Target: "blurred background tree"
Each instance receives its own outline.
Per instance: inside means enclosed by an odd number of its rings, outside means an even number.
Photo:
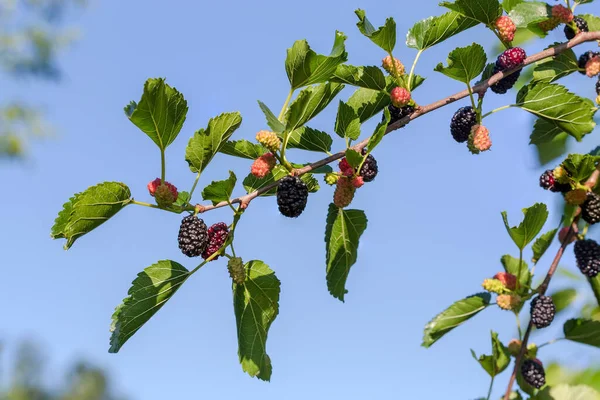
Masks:
[[[83,362],[76,362],[68,373],[61,385],[47,385],[48,378],[44,376],[44,356],[32,342],[23,342],[17,350],[15,360],[8,381],[8,387],[4,390],[0,390],[0,400],[125,400],[125,397],[119,397],[114,394],[107,376],[103,370]]]
[[[60,69],[57,62],[57,57],[61,49],[70,44],[77,36],[76,28],[64,24],[66,15],[86,6],[86,0],[0,0],[0,73],[5,74],[7,78],[24,79],[51,80],[57,81],[60,77]],[[8,98],[5,91],[0,99],[0,157],[18,157],[23,155],[28,138],[47,134],[50,128],[45,119],[40,105],[31,104],[26,101]]]

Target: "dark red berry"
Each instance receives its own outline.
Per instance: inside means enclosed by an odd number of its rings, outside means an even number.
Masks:
[[[212,225],[208,230],[208,235],[209,241],[208,245],[202,254],[202,258],[206,260],[215,253],[221,249],[227,238],[229,233],[227,224],[220,222]],[[219,256],[215,256],[211,261],[217,260]]]
[[[523,49],[518,47],[513,47],[515,48],[508,49],[498,56],[496,63],[496,66],[503,70],[510,69],[519,66],[523,64],[526,58],[526,53]]]
[[[547,296],[540,295],[532,300],[531,305],[530,313],[532,322],[536,328],[541,329],[549,326],[553,320],[555,316],[556,310],[555,306],[551,297]]]
[[[555,181],[554,177],[553,170],[547,170],[540,176],[539,181],[540,187],[541,187],[546,190],[550,190],[554,187]]]

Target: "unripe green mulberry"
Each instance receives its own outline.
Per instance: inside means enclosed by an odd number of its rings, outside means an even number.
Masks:
[[[242,259],[238,257],[232,257],[228,262],[227,266],[230,276],[235,283],[239,285],[244,284],[246,275]]]

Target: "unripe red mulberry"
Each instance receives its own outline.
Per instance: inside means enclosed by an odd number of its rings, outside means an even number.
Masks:
[[[515,33],[516,31],[516,27],[514,23],[510,17],[506,16],[501,16],[495,21],[495,25],[502,40],[506,42],[511,42],[514,38]]]
[[[557,18],[553,17],[551,18],[546,20],[539,23],[538,24],[539,27],[542,31],[547,32],[551,31],[558,27],[560,24],[560,20]]]
[[[271,151],[276,151],[281,146],[281,142],[279,138],[275,132],[264,130],[260,130],[256,135],[256,140]]]
[[[511,291],[516,289],[517,278],[515,275],[505,272],[498,272],[494,277],[494,279],[496,279],[500,281],[507,289],[511,290]]]
[[[404,107],[410,102],[411,98],[411,93],[406,89],[402,87],[395,87],[391,92],[390,96],[392,104],[396,107]]]
[[[254,161],[251,167],[251,173],[256,177],[261,179],[268,175],[275,166],[276,164],[276,159],[272,153],[265,153]]]
[[[155,199],[157,204],[161,207],[167,207],[173,204],[177,200],[178,196],[178,192],[176,187],[166,182],[163,183],[156,188],[155,195]]]
[[[339,166],[340,170],[344,176],[348,176],[349,177],[354,175],[354,169],[349,163],[345,157],[339,162]]]
[[[161,184],[161,180],[160,178],[156,178],[156,179],[148,183],[147,187],[149,191],[150,195],[154,197],[158,188]],[[178,192],[176,187],[170,183],[165,181],[164,183],[174,195],[175,199],[178,197]]]
[[[364,179],[361,175],[354,177],[352,180],[352,184],[355,188],[359,188],[363,186],[364,184]]]
[[[352,201],[356,190],[352,183],[352,180],[346,177],[342,177],[338,180],[334,194],[333,202],[337,207],[342,208],[347,207]]]
[[[474,154],[478,154],[483,151],[486,151],[490,149],[492,144],[488,129],[482,125],[476,125],[471,128],[471,133],[468,140],[468,147],[470,151]]]
[[[574,16],[571,10],[570,9],[559,4],[552,7],[552,16],[557,19],[562,23],[566,23],[565,24],[569,23],[573,20]]]
[[[391,76],[395,77],[399,77],[405,73],[405,68],[403,64],[396,58],[392,59],[388,54],[382,61],[382,66]]]

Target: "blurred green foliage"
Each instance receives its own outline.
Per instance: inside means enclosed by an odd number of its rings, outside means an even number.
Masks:
[[[65,23],[72,12],[86,5],[86,0],[0,0],[0,71],[3,79],[22,79],[31,78],[41,80],[59,80],[60,74],[57,59],[61,49],[70,44],[77,36],[77,31]],[[27,139],[32,136],[46,135],[49,130],[48,124],[44,122],[42,110],[35,105],[15,102],[3,96],[0,100],[0,157],[17,157],[23,154]]]
[[[8,378],[8,385],[4,390],[0,389],[0,400],[125,400],[125,397],[118,397],[112,393],[109,381],[104,371],[83,362],[76,363],[67,374],[65,379],[58,384],[54,383],[48,384],[49,378],[44,376],[44,364],[42,355],[36,346],[26,341],[17,350],[14,364]]]

